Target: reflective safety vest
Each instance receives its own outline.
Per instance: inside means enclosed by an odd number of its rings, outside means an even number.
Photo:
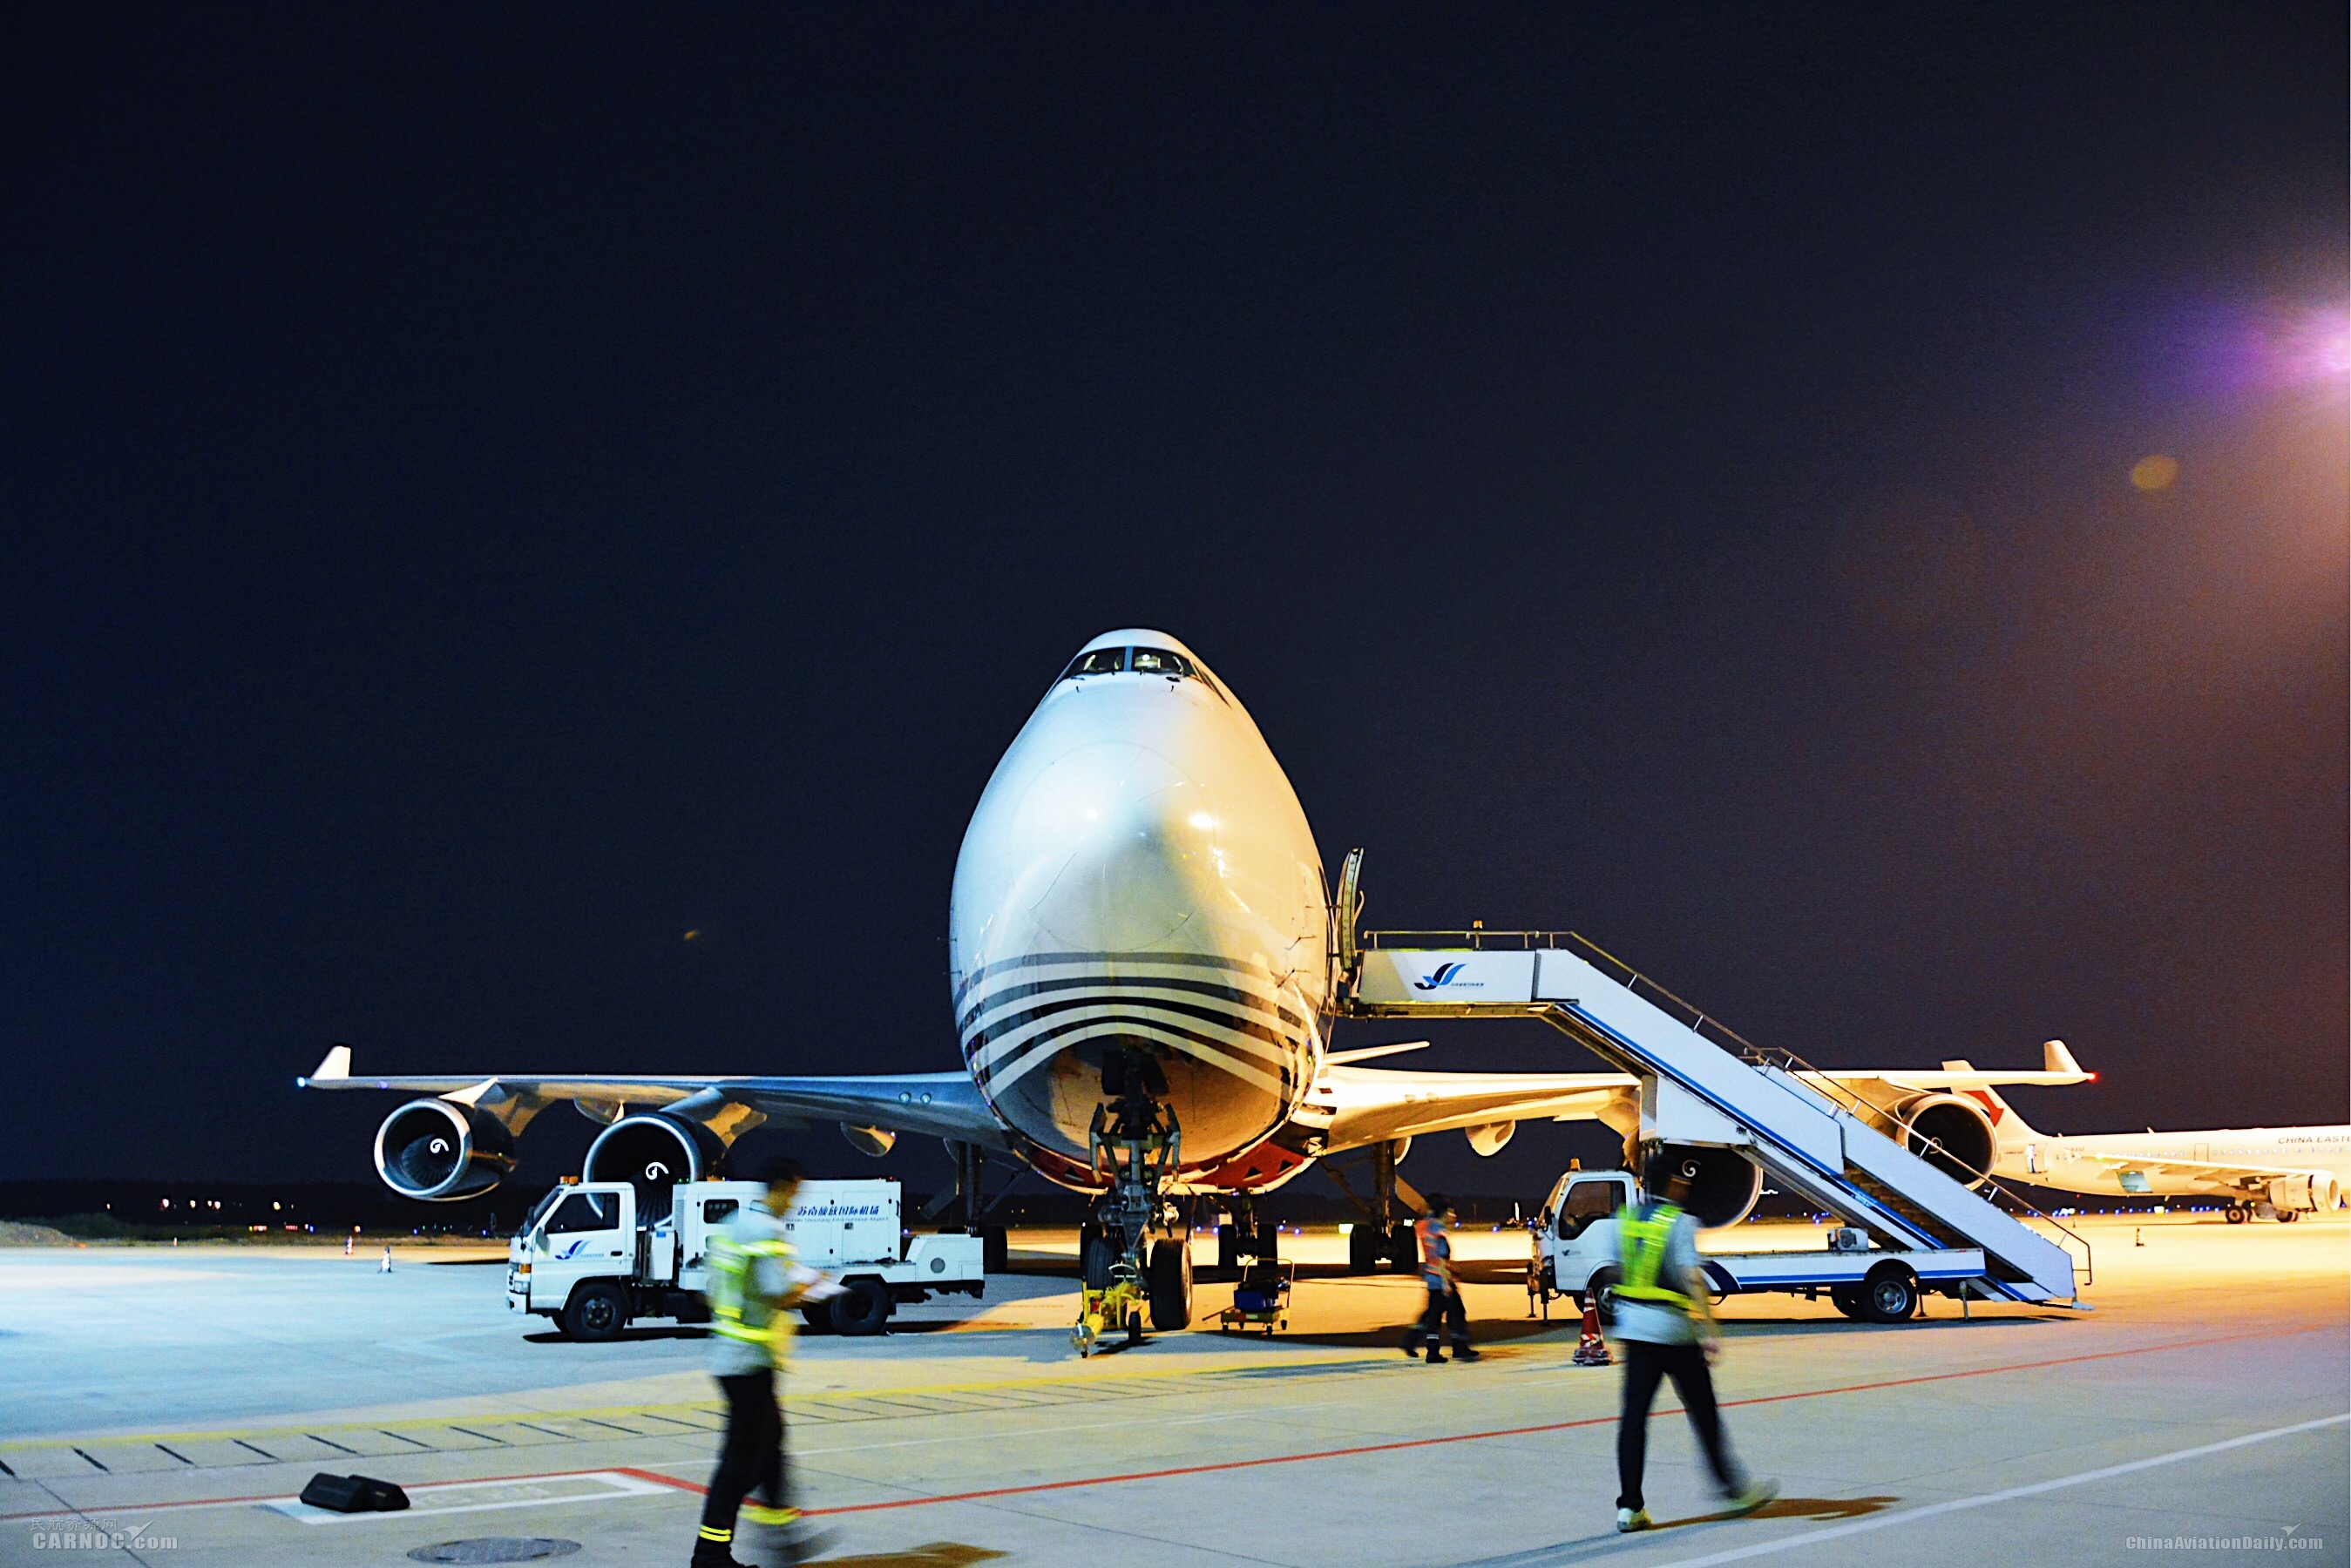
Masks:
[[[747,1243],[737,1240],[729,1229],[713,1233],[709,1244],[705,1296],[711,1309],[713,1331],[723,1337],[767,1346],[777,1362],[783,1360],[791,1332],[789,1314],[779,1310],[776,1302],[755,1289],[754,1272],[759,1259],[773,1258],[788,1269],[796,1255],[789,1243],[779,1238],[758,1238]]]
[[[1424,1276],[1433,1276],[1449,1282],[1452,1277],[1448,1258],[1438,1251],[1438,1238],[1443,1234],[1441,1225],[1433,1215],[1424,1215],[1415,1221],[1414,1229]]]
[[[1671,1203],[1658,1202],[1638,1210],[1629,1207],[1617,1211],[1622,1281],[1613,1288],[1617,1300],[1650,1303],[1688,1314],[1694,1310],[1690,1296],[1658,1283],[1666,1259],[1668,1241],[1681,1211]]]

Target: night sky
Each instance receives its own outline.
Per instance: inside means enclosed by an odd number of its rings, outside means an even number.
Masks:
[[[2039,1064],[2039,1041],[2062,1035],[2103,1081],[2019,1100],[2056,1131],[2343,1120],[2346,1103],[2346,18],[2341,5],[2033,7],[561,9],[17,6],[0,24],[0,1175],[361,1179],[386,1098],[294,1092],[329,1041],[352,1041],[362,1070],[938,1071],[956,1061],[944,976],[947,888],[966,818],[1002,748],[1081,641],[1113,626],[1161,626],[1196,647],[1252,710],[1302,798],[1329,866],[1366,846],[1367,924],[1575,927],[1763,1042],[1829,1064]],[[1534,1194],[1591,1137],[1538,1124],[1492,1163],[1444,1135],[1405,1168],[1422,1185]],[[1540,1025],[1458,1029],[1405,1065],[1596,1068]],[[525,1175],[553,1177],[590,1129],[553,1112],[525,1140]],[[871,1171],[823,1128],[791,1140],[831,1174]],[[893,1161],[919,1185],[946,1171],[935,1144]]]

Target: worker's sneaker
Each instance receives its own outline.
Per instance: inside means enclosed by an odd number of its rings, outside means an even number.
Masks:
[[[1651,1518],[1645,1509],[1621,1508],[1617,1509],[1615,1528],[1618,1532],[1632,1532],[1648,1530],[1653,1527]]]
[[[1418,1359],[1421,1348],[1421,1342],[1416,1334],[1407,1334],[1401,1346],[1404,1355],[1409,1359]]]
[[[1776,1480],[1768,1479],[1750,1479],[1740,1490],[1727,1497],[1728,1511],[1733,1518],[1755,1513],[1779,1495],[1780,1486]]]
[[[1465,1363],[1476,1362],[1481,1358],[1479,1353],[1470,1346],[1465,1345],[1457,1348],[1454,1354],[1456,1359]]]

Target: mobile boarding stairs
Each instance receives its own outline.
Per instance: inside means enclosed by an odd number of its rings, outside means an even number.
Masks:
[[[1348,929],[1340,957],[1350,981],[1344,1012],[1355,1017],[1534,1017],[1549,1023],[1640,1084],[1642,1140],[1737,1148],[1757,1162],[1775,1185],[1868,1232],[1875,1247],[1893,1253],[1980,1250],[1986,1272],[1962,1287],[1979,1299],[2081,1307],[2072,1254],[1875,1128],[1833,1096],[1836,1087],[1792,1056],[1770,1056],[1572,932],[1370,932],[1358,939]],[[1736,1043],[1729,1049],[1707,1036],[1710,1028]],[[1685,1023],[1667,1005],[1691,1015]],[[1585,949],[1600,964],[1569,949]]]

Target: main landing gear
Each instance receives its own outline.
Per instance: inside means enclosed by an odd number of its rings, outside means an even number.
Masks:
[[[1127,1048],[1108,1058],[1102,1072],[1106,1102],[1097,1106],[1088,1139],[1091,1167],[1113,1183],[1081,1237],[1081,1311],[1071,1336],[1080,1356],[1090,1356],[1106,1335],[1123,1332],[1130,1345],[1143,1339],[1146,1313],[1152,1328],[1169,1333],[1189,1325],[1192,1275],[1187,1227],[1169,1224],[1163,1193],[1180,1157],[1180,1132],[1172,1111],[1160,1103],[1167,1085],[1156,1061],[1144,1052]],[[1153,1241],[1154,1230],[1166,1232]]]
[[[1400,1179],[1395,1169],[1400,1150],[1408,1146],[1409,1139],[1374,1145],[1372,1150],[1373,1197],[1369,1207],[1371,1222],[1355,1224],[1349,1231],[1349,1273],[1361,1275],[1378,1272],[1384,1267],[1404,1273],[1416,1272],[1419,1262],[1416,1238],[1411,1220],[1397,1218]]]

